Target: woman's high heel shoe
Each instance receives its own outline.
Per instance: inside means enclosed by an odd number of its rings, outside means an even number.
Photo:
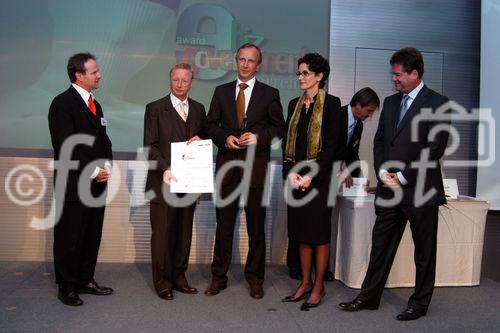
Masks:
[[[319,306],[321,304],[322,300],[325,295],[326,294],[324,290],[321,292],[320,299],[317,303],[314,303],[304,302],[301,306],[300,310],[303,311],[309,311],[310,308],[314,308]]]
[[[306,295],[310,294],[312,290],[312,288],[309,289],[300,295],[301,296],[295,297],[295,293],[292,295],[287,296],[281,300],[283,301],[281,302],[298,302],[304,299]]]

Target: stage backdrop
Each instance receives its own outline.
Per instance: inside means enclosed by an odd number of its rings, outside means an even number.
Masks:
[[[499,36],[500,26],[500,0],[482,0],[481,29],[481,109],[481,116],[478,154],[484,166],[478,168],[477,195],[482,199],[490,201],[493,210],[500,210],[500,192],[498,189],[500,182],[500,144],[496,141],[494,129],[497,120],[500,125],[500,118],[498,113],[498,109],[500,104],[500,95],[498,85],[498,79],[500,76],[500,64],[499,60],[500,48],[500,40]]]
[[[332,0],[331,5],[330,36],[330,62],[333,68],[333,77],[330,81],[330,92],[341,97],[342,101],[347,104],[354,93],[363,87],[370,86],[378,93],[381,100],[395,92],[392,85],[389,60],[392,54],[398,49],[409,46],[418,48],[423,54],[425,65],[424,82],[432,89],[447,96],[461,106],[453,112],[467,113],[466,117],[454,116],[453,125],[460,137],[459,149],[445,158],[444,174],[446,178],[457,178],[460,194],[475,195],[476,183],[478,113],[473,110],[479,106],[480,32],[480,2],[467,0],[416,1],[386,0],[373,1],[367,0]],[[379,111],[365,124],[360,151],[360,158],[370,162],[370,177],[375,185],[373,166],[373,138],[378,125]]]
[[[256,0],[252,1],[124,0],[25,0],[3,2],[0,14],[0,77],[0,147],[14,156],[19,148],[51,149],[47,120],[48,109],[52,98],[70,85],[66,72],[67,59],[73,53],[87,51],[95,54],[102,69],[101,88],[94,93],[103,106],[115,152],[135,152],[142,144],[144,107],[149,102],[162,97],[168,92],[169,70],[176,62],[184,61],[196,66],[196,81],[189,96],[201,102],[208,108],[215,86],[236,79],[234,54],[238,46],[246,42],[253,42],[263,49],[264,56],[258,79],[279,89],[284,107],[299,93],[295,72],[297,59],[304,53],[313,51],[328,56],[329,1],[310,0],[305,7],[303,1],[278,0],[274,1]],[[273,155],[277,156],[281,153],[277,149]]]

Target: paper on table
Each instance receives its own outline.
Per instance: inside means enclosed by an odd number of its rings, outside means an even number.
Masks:
[[[171,169],[172,174],[178,181],[171,181],[170,190],[173,193],[213,193],[214,189],[213,151],[212,140],[198,140],[187,145],[187,142],[181,142],[171,143]]]
[[[457,179],[443,179],[443,184],[446,198],[451,199],[458,199],[459,193],[457,181]]]
[[[349,188],[347,188],[344,183],[342,193],[343,196],[353,196],[360,197],[367,196],[367,192],[365,191],[364,186],[366,184],[367,180],[366,178],[357,177],[353,177],[353,185]]]

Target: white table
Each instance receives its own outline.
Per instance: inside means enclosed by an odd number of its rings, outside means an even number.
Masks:
[[[448,200],[447,204],[439,208],[436,279],[436,286],[470,286],[479,285],[480,281],[481,263],[486,216],[490,205],[486,202],[466,197],[459,197],[459,200]],[[335,277],[348,286],[354,288],[360,288],[368,266],[371,247],[371,239],[373,226],[375,222],[374,202],[374,195],[368,197],[352,198],[341,197],[334,212],[333,223],[338,222],[338,228],[336,246]],[[386,287],[407,287],[414,286],[415,278],[415,267],[413,257],[414,247],[410,229],[408,223],[399,247],[387,282]]]

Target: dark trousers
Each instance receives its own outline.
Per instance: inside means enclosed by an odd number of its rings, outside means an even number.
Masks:
[[[247,228],[249,247],[245,268],[245,276],[248,283],[252,285],[258,284],[262,284],[264,280],[266,251],[265,246],[265,237],[264,226],[265,222],[266,208],[261,204],[263,195],[263,188],[250,188],[247,202],[244,208],[246,216]],[[236,219],[239,212],[239,198],[238,198],[225,207],[216,208],[217,227],[212,268],[213,281],[217,283],[227,283],[227,274],[231,261],[232,256],[233,238]],[[232,181],[228,185],[221,186],[221,198],[223,199],[230,195],[239,184],[239,181]]]
[[[56,281],[61,291],[71,290],[79,285],[83,285],[93,281],[99,248],[101,240],[104,215],[105,210],[104,206],[95,208],[91,207],[86,207],[82,202],[64,202],[62,209],[62,214],[59,221],[54,228],[54,237],[53,250]]]
[[[412,206],[399,206],[390,208],[375,207],[377,217],[374,226],[372,236],[372,245],[369,264],[360,295],[358,297],[370,304],[378,305],[401,239],[405,229],[407,220],[409,221],[415,247],[414,258],[416,269],[415,291],[408,301],[408,305],[418,310],[426,311],[429,305],[434,288],[436,263],[438,206],[413,208]]]
[[[151,203],[150,205],[150,218],[152,231],[151,242],[151,249],[153,280],[155,289],[158,293],[173,286],[184,286],[188,285],[185,275],[188,266],[192,235],[193,216],[196,204],[183,208],[172,207],[165,203]]]

